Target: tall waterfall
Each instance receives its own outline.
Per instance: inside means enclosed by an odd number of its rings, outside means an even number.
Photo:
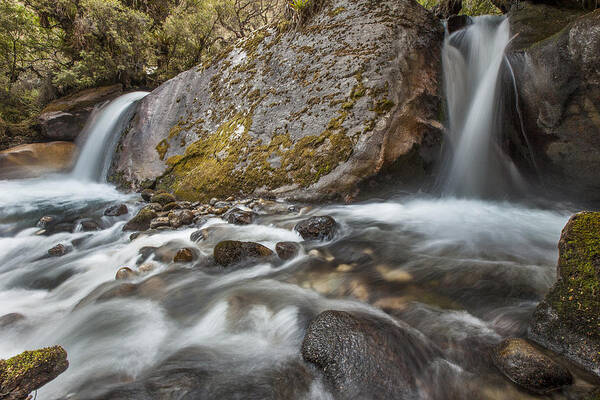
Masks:
[[[505,50],[510,40],[509,23],[505,17],[482,16],[474,18],[471,25],[446,37],[443,50],[443,64],[445,85],[448,107],[449,130],[448,141],[450,147],[443,170],[442,183],[444,195],[463,197],[476,197],[501,196],[521,185],[522,180],[513,162],[503,151],[500,143],[503,106],[500,77]]]
[[[106,179],[114,151],[120,135],[133,116],[136,102],[146,96],[148,92],[133,92],[121,96],[108,104],[101,109],[89,120],[80,136],[85,142],[72,172],[72,176],[79,180],[83,180],[100,182]]]

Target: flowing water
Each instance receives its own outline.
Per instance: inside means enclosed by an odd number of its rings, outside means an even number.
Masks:
[[[132,114],[131,106],[143,93],[119,99],[104,109],[91,126],[118,127],[104,130],[107,136],[98,142],[93,128],[74,174],[19,181],[0,181],[0,314],[17,313],[24,316],[15,323],[0,326],[0,358],[10,357],[24,350],[59,344],[69,352],[70,368],[38,392],[37,399],[334,399],[333,393],[319,371],[301,360],[300,348],[308,322],[325,309],[358,310],[405,323],[425,336],[427,346],[438,348],[440,355],[416,373],[420,399],[523,399],[538,398],[517,389],[494,369],[487,356],[489,348],[507,336],[524,336],[531,313],[556,279],[557,244],[561,230],[573,210],[469,199],[402,196],[386,201],[343,206],[293,207],[283,203],[257,202],[258,219],[250,226],[235,226],[215,217],[190,228],[131,239],[121,227],[143,204],[137,195],[120,193],[111,185],[100,183],[107,160],[97,156],[112,153],[113,141]],[[289,262],[253,262],[228,270],[215,266],[210,257],[215,244],[224,239],[257,241],[273,249],[277,241],[302,241],[292,227],[307,216],[331,214],[341,226],[331,242],[306,244],[301,254]],[[201,254],[198,262],[174,265],[145,252],[149,246],[170,249],[193,247]],[[450,181],[460,193],[479,192],[481,177],[458,179],[465,167],[454,166]],[[149,262],[154,269],[130,281],[115,281],[115,272],[122,266],[135,267]],[[52,215],[69,228],[43,233],[35,223],[44,215]],[[105,207],[120,202],[128,204],[130,214],[119,217],[103,216]],[[456,155],[487,147],[480,143],[467,152],[463,140],[481,140],[466,132],[456,139]],[[48,257],[48,250],[60,242],[71,250],[61,258]],[[495,66],[481,66],[481,75],[497,69],[499,44],[489,54]],[[495,21],[487,39],[494,39],[506,26]],[[192,243],[189,235],[203,227],[206,239]],[[85,232],[83,222],[93,220],[100,230]],[[456,96],[449,106],[467,108],[468,101],[458,102]],[[452,124],[472,126],[465,112],[464,121],[452,120]],[[579,377],[572,391],[589,385]],[[553,399],[566,399],[570,392],[553,394]],[[480,158],[474,157],[470,168],[479,167]]]

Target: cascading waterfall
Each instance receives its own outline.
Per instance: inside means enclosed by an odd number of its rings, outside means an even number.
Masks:
[[[500,143],[503,103],[500,79],[505,50],[510,40],[509,22],[505,17],[482,16],[474,18],[471,25],[446,37],[443,52],[443,68],[448,107],[449,131],[448,140],[450,147],[443,170],[442,183],[444,195],[463,197],[500,197],[522,186],[522,179],[511,159],[503,152]]]
[[[89,120],[80,136],[85,142],[81,150],[74,168],[71,174],[74,179],[99,182],[105,181],[112,157],[118,138],[133,115],[136,102],[146,96],[148,92],[133,92],[124,95],[110,102]]]

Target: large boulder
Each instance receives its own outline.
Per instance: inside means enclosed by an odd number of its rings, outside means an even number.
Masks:
[[[51,140],[72,141],[77,137],[85,125],[95,106],[98,104],[115,98],[122,94],[122,84],[89,89],[58,99],[48,104],[42,111],[38,119],[39,124],[43,135]]]
[[[29,394],[38,389],[47,383],[54,379],[68,368],[67,354],[65,350],[59,346],[32,351],[26,351],[16,356],[6,360],[0,360],[0,397],[4,400],[23,400],[27,399]]]
[[[511,45],[510,58],[515,72],[524,127],[532,147],[534,157],[547,186],[552,187],[564,194],[592,200],[600,198],[600,181],[596,175],[600,165],[600,10],[583,15],[581,10],[559,9],[546,5],[524,4],[510,14],[512,32],[517,35]],[[521,131],[520,123],[515,115],[514,125]]]
[[[167,190],[184,200],[204,200],[256,192],[283,197],[314,199],[355,194],[358,182],[393,167],[411,179],[427,171],[442,136],[437,120],[440,110],[440,54],[444,30],[439,20],[413,0],[334,0],[298,29],[283,24],[258,30],[252,37],[237,43],[210,63],[185,72],[165,83],[141,101],[137,115],[123,138],[114,162],[113,175],[121,184],[137,189],[155,180],[157,188]]]
[[[573,216],[563,230],[559,244],[558,281],[543,301],[538,305],[529,327],[529,337],[544,346],[567,357],[593,373],[600,375],[600,212],[583,212]]]
[[[409,328],[366,314],[330,310],[320,314],[310,323],[302,344],[302,355],[305,360],[314,364],[321,369],[342,399],[414,399],[418,397],[417,378],[427,364],[438,354],[438,350]]]
[[[49,143],[38,143],[21,145],[0,152],[0,179],[12,179],[36,177],[46,173],[62,172],[68,170],[72,165],[76,152],[76,146],[70,142],[53,142]]]

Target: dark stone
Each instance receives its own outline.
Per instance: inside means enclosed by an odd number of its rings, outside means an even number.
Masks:
[[[128,207],[124,204],[120,204],[114,205],[106,209],[104,213],[105,216],[115,217],[127,214],[129,211],[128,212]]]
[[[214,251],[214,258],[217,263],[223,266],[227,266],[238,263],[246,259],[253,259],[269,257],[274,254],[271,250],[260,244],[252,242],[228,241],[222,241],[215,246]]]
[[[302,236],[304,240],[331,240],[334,236],[336,228],[336,222],[331,216],[316,216],[300,222],[293,228]]]
[[[600,282],[600,212],[583,212],[572,216],[562,232],[559,244],[559,257],[557,271],[558,280],[543,301],[539,303],[530,322],[528,335],[530,339],[573,361],[592,373],[600,376]]]
[[[141,231],[148,230],[153,219],[157,217],[156,212],[148,208],[142,208],[135,217],[128,222],[123,228],[123,231]]]
[[[159,217],[154,219],[153,219],[150,224],[150,228],[152,229],[156,229],[160,227],[169,226],[170,226],[170,222],[168,217]]]
[[[51,256],[56,257],[61,257],[69,253],[70,249],[66,246],[62,244],[59,244],[48,250],[48,254]]]
[[[52,216],[45,216],[41,218],[40,219],[36,225],[38,227],[45,229],[49,228],[52,224],[56,223],[56,218]]]
[[[248,225],[252,224],[256,215],[253,211],[245,211],[238,208],[233,208],[224,215],[224,218],[228,223],[238,225]]]
[[[169,213],[168,216],[170,226],[177,229],[178,228],[185,225],[185,226],[193,224],[194,218],[194,214],[189,210],[176,210]]]
[[[439,355],[439,351],[410,328],[397,325],[390,321],[381,319],[370,315],[329,310],[322,313],[309,323],[301,348],[303,358],[319,367],[342,399],[418,399],[418,391],[416,378],[433,358]]]
[[[168,204],[171,203],[176,202],[176,198],[172,195],[168,193],[159,193],[152,196],[151,201],[153,203],[158,203],[162,205],[163,207]]]
[[[144,189],[140,194],[143,200],[147,202],[150,202],[155,193],[153,190],[149,189]]]
[[[542,353],[526,341],[522,339],[511,338],[505,340],[493,348],[491,355],[494,364],[506,377],[519,386],[535,393],[541,394],[545,394],[558,389],[562,387],[573,383],[573,378],[569,371]]]
[[[6,328],[11,326],[25,319],[25,316],[19,313],[10,313],[0,317],[0,329]]]
[[[190,235],[190,240],[193,242],[198,242],[204,240],[205,238],[204,234],[202,230],[197,230]]]
[[[48,233],[72,233],[74,230],[74,224],[72,223],[67,222],[63,222],[52,226],[47,229]]]
[[[101,230],[99,224],[95,221],[91,219],[85,219],[80,221],[79,222],[79,223],[83,232],[89,232]]]
[[[196,252],[194,249],[190,248],[184,248],[179,250],[178,250],[173,259],[174,262],[179,263],[188,263],[194,261],[196,258]]]
[[[301,248],[299,244],[295,242],[280,242],[276,244],[276,251],[279,257],[283,260],[288,260],[293,258],[297,256]]]
[[[150,209],[156,212],[160,212],[163,210],[163,206],[161,204],[157,203],[149,203],[143,208]]]
[[[447,19],[452,16],[459,14],[462,8],[462,0],[440,0],[440,2],[432,8],[432,12],[440,19]]]
[[[163,207],[163,211],[169,211],[179,209],[181,209],[181,206],[176,202],[170,202],[172,203],[165,204]]]
[[[464,15],[453,15],[447,19],[447,29],[450,34],[466,27],[472,23],[471,17]]]
[[[16,356],[6,360],[0,360],[0,395],[3,400],[23,400],[27,399],[29,394],[43,386],[54,379],[68,368],[67,354],[65,350],[59,346],[32,351],[26,351]]]

